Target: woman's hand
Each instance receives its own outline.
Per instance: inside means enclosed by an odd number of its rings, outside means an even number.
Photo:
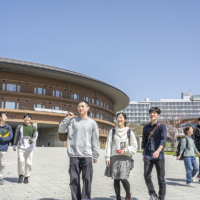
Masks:
[[[110,160],[106,161],[106,166],[108,166],[109,168],[110,164],[110,161],[108,161]]]
[[[124,155],[125,155],[125,150],[121,150],[119,154]]]
[[[179,160],[181,156],[180,154],[176,159],[177,160]]]
[[[200,153],[198,153],[199,158],[200,157]]]

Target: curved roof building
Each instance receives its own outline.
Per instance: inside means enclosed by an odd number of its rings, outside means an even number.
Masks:
[[[129,98],[125,93],[110,85],[101,81],[78,73],[63,69],[46,65],[4,58],[0,58],[0,111],[6,111],[8,115],[8,123],[15,129],[17,125],[23,122],[23,115],[28,112],[32,114],[33,118],[32,122],[38,127],[39,133],[39,137],[37,142],[37,146],[66,146],[66,143],[60,142],[58,139],[58,134],[57,129],[60,122],[65,116],[68,111],[74,112],[78,116],[77,108],[77,104],[79,100],[83,99],[87,100],[90,104],[91,117],[98,123],[100,130],[100,142],[105,143],[109,129],[115,126],[114,125],[113,121],[116,112],[125,108],[129,103]]]

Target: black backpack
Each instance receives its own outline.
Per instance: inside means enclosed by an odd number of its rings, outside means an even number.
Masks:
[[[189,142],[187,137],[183,137],[186,139],[186,148],[184,149],[182,154],[181,155],[181,156],[179,160],[183,160],[183,156],[184,156],[185,149],[188,149],[188,144]],[[179,142],[176,153],[176,157],[177,157],[181,154],[180,153],[181,142]]]

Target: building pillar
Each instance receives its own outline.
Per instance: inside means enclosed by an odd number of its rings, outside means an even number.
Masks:
[[[38,129],[37,123],[33,123],[33,126],[36,127],[37,131],[38,131]],[[37,145],[37,140],[33,143],[35,148]],[[38,136],[39,136],[39,132],[38,132]],[[37,137],[37,139],[38,139],[38,138]]]

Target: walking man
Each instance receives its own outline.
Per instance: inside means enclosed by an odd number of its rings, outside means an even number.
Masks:
[[[194,132],[192,136],[192,137],[194,140],[197,150],[200,152],[200,118],[198,118],[198,124],[194,130]],[[199,159],[199,171],[198,178],[200,181],[200,156]]]
[[[158,119],[161,113],[161,110],[157,107],[152,107],[149,111],[149,115],[151,122],[147,125],[144,127],[143,132],[142,142],[144,167],[144,176],[147,187],[149,192],[150,198],[150,200],[164,200],[166,192],[165,173],[165,163],[164,152],[164,148],[166,144],[166,135],[167,131],[165,125],[158,122]],[[157,196],[156,192],[155,192],[151,177],[151,174],[154,164],[156,169],[159,186],[159,196]]]
[[[60,123],[59,128],[59,133],[68,133],[67,140],[67,151],[70,158],[70,165],[69,169],[70,179],[70,184],[72,200],[91,200],[91,188],[93,172],[93,167],[92,163],[96,163],[99,156],[99,150],[100,146],[99,141],[99,130],[97,124],[93,119],[89,118],[89,110],[90,108],[88,102],[82,100],[78,104],[77,109],[78,107],[79,116],[74,118],[74,113],[69,112],[68,116]],[[80,173],[82,172],[83,187],[81,193],[80,182]]]
[[[13,137],[12,127],[7,124],[6,125],[7,115],[5,112],[1,112],[0,115],[0,185],[3,185],[4,183],[3,177],[5,170],[6,159],[6,155],[8,148],[8,144],[9,142]]]
[[[36,142],[38,135],[37,128],[32,125],[34,124],[31,124],[32,116],[32,115],[28,113],[24,115],[24,124],[19,125],[16,130],[15,135],[14,141],[13,150],[16,151],[16,147],[18,147],[18,173],[19,177],[18,182],[21,183],[24,181],[25,184],[28,184],[29,182],[28,178],[30,177],[32,170],[33,151],[34,147],[34,142]]]

